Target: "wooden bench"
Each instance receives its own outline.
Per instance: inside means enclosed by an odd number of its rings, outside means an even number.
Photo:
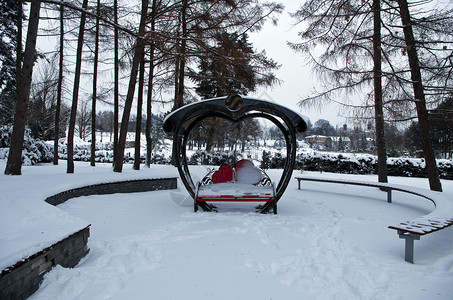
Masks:
[[[443,197],[440,193],[422,189],[385,183],[379,183],[363,182],[347,180],[310,177],[295,177],[298,181],[298,189],[301,189],[301,181],[311,181],[329,183],[345,184],[362,186],[375,187],[387,192],[387,202],[392,203],[392,191],[398,191],[415,195],[431,201],[435,205],[435,209],[427,215],[419,217],[413,220],[405,221],[395,225],[388,226],[388,228],[396,230],[399,237],[405,240],[405,261],[413,263],[414,259],[414,240],[420,240],[421,236],[440,230],[453,225],[453,201]]]
[[[240,202],[273,202],[273,213],[277,214],[277,205],[275,189],[274,185],[268,175],[261,169],[254,167],[245,167],[241,169],[246,171],[243,175],[243,179],[240,173],[240,165],[245,162],[240,160],[234,169],[227,165],[222,166],[217,170],[211,170],[197,185],[194,200],[194,211],[197,212],[199,207],[206,211],[217,211],[215,206],[207,202],[229,202],[233,201]],[[264,206],[259,206],[256,208],[260,209]],[[231,174],[228,172],[231,168]]]

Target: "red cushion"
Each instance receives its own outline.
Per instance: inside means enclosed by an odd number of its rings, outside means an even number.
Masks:
[[[233,181],[233,170],[231,166],[229,165],[222,165],[219,169],[219,170],[214,173],[212,177],[212,180],[214,184],[219,183],[229,182]]]

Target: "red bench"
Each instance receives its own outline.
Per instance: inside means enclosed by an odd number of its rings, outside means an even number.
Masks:
[[[211,170],[197,185],[194,201],[194,211],[197,212],[199,207],[206,211],[217,211],[215,206],[207,202],[229,202],[233,201],[242,202],[272,202],[274,215],[277,213],[277,204],[275,194],[275,187],[268,175],[262,170],[253,166],[253,162],[246,160],[241,160],[236,164],[234,169],[228,165],[223,165],[217,171]],[[262,209],[262,206],[257,207]]]

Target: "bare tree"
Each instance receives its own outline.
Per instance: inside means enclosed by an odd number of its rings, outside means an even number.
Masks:
[[[59,70],[57,92],[57,100],[55,114],[55,125],[54,148],[54,153],[53,164],[58,165],[59,142],[58,144],[60,127],[59,128],[61,110],[62,94],[63,77],[64,59],[63,50],[64,52],[64,6],[60,5],[60,29],[59,52]]]
[[[119,126],[118,122],[119,114],[119,46],[118,42],[119,36],[119,30],[116,26],[114,29],[114,123],[113,127],[114,135],[114,145],[113,149],[114,157],[115,158],[118,152],[118,138]],[[117,24],[118,22],[118,0],[114,0],[114,23]],[[116,160],[114,159],[113,165]]]
[[[451,43],[451,30],[440,23],[452,24],[446,16],[451,16],[451,12],[422,13],[419,19],[411,19],[409,23],[399,25],[403,13],[393,1],[379,0],[370,1],[352,2],[332,0],[324,2],[308,1],[294,16],[298,22],[308,22],[308,27],[300,34],[304,42],[290,45],[295,49],[307,53],[324,86],[324,90],[313,94],[300,102],[301,105],[323,105],[329,102],[339,103],[350,116],[360,113],[365,117],[371,116],[370,110],[374,106],[374,117],[376,124],[376,134],[380,165],[379,170],[383,170],[385,147],[383,136],[383,123],[385,118],[392,122],[412,120],[415,111],[419,112],[421,107],[426,109],[426,100],[419,101],[419,96],[411,97],[409,89],[414,84],[414,80],[423,88],[422,83],[423,73],[419,72],[419,77],[407,74],[413,72],[413,64],[409,62],[409,69],[402,58],[406,55],[412,60],[409,50],[415,51],[415,45],[422,50],[424,60],[419,65],[419,71],[425,70],[425,78],[429,80],[430,91],[436,90],[440,94],[449,90],[446,83],[451,81],[451,63],[445,54],[440,54],[442,47],[433,47],[444,42]],[[350,103],[350,94],[367,87],[373,79],[374,84],[372,89],[361,104]],[[418,38],[416,42],[412,33],[412,44],[407,42],[408,25],[418,24]],[[315,51],[321,44],[325,50],[321,55],[316,55]],[[372,73],[368,58],[372,58],[374,63]],[[426,164],[435,164],[433,155]],[[373,38],[373,49],[371,50],[370,38]],[[437,177],[435,171],[431,170],[431,176]],[[374,94],[374,105],[369,101]],[[404,32],[404,38],[399,34],[402,28]],[[444,82],[442,87],[434,82]],[[384,178],[384,174],[379,174],[379,179]],[[371,27],[371,15],[374,21]],[[425,123],[425,132],[429,132]],[[433,94],[431,100],[440,101],[435,99]],[[414,103],[417,110],[413,109]]]
[[[132,64],[131,72],[127,94],[122,118],[121,129],[118,144],[117,155],[115,155],[114,172],[122,172],[125,146],[130,113],[134,96],[137,77],[138,70],[140,62],[144,60],[144,46],[145,42],[143,38],[145,34],[145,30],[146,20],[148,8],[148,0],[142,0],[142,5],[139,29],[139,37],[136,42]]]
[[[90,109],[89,100],[82,100],[78,106],[77,117],[77,130],[79,134],[79,138],[83,140],[86,140],[92,130],[91,117],[92,113]]]
[[[22,157],[22,150],[23,146],[26,120],[27,120],[27,113],[33,69],[35,58],[36,45],[39,21],[40,9],[41,1],[32,1],[30,11],[29,22],[27,34],[26,48],[25,49],[23,65],[21,69],[20,84],[17,96],[13,130],[11,138],[11,145],[5,172],[6,175],[21,175]]]
[[[376,134],[376,142],[378,158],[378,182],[387,182],[387,160],[384,127],[384,118],[382,92],[382,76],[381,33],[381,9],[380,0],[373,0],[373,56],[374,68],[373,72],[374,94],[374,110]]]
[[[93,89],[92,102],[91,117],[92,115],[91,122],[91,132],[92,130],[91,139],[91,151],[90,162],[91,166],[95,166],[95,161],[96,157],[95,153],[96,149],[96,112],[97,90],[98,67],[99,59],[99,40],[100,22],[99,17],[96,18],[95,37],[95,45],[94,58],[93,81]],[[97,4],[96,13],[98,17],[100,14],[100,0],[97,0]]]
[[[80,78],[81,74],[82,54],[84,39],[85,26],[86,18],[86,12],[82,10],[79,30],[77,50],[76,56],[75,79],[74,77],[73,95],[71,111],[67,141],[67,151],[68,155],[67,160],[67,173],[74,173],[74,163],[73,159],[74,151],[74,137],[76,120],[78,99],[79,95]],[[83,0],[82,8],[86,10],[88,2],[88,0]]]
[[[152,125],[152,105],[153,91],[154,75],[155,61],[154,63],[155,55],[155,50],[154,39],[152,38],[150,43],[149,52],[149,58],[150,64],[149,68],[148,85],[147,99],[146,116],[147,116],[145,134],[147,143],[146,148],[146,161],[145,165],[149,168],[151,164],[152,148],[152,139],[151,135]],[[155,33],[156,23],[156,18],[157,0],[152,0],[151,23],[151,33]]]
[[[135,136],[135,154],[133,170],[140,170],[141,154],[141,138],[142,114],[143,98],[144,82],[145,64],[144,58],[140,61],[139,72],[139,86],[138,90],[137,109],[136,127]]]
[[[407,47],[407,54],[409,62],[414,95],[414,100],[417,111],[419,125],[420,127],[421,139],[428,177],[431,189],[437,191],[442,191],[442,187],[440,181],[430,135],[430,129],[424,89],[417,52],[417,46],[415,42],[407,0],[398,0],[399,7],[400,9],[401,21],[403,25],[403,30]]]
[[[300,105],[322,105],[329,102],[339,103],[350,116],[359,115],[371,115],[370,111],[374,108],[374,117],[378,155],[378,181],[387,182],[386,150],[384,132],[383,90],[382,86],[384,77],[382,70],[382,52],[386,50],[382,48],[381,25],[381,4],[379,0],[356,2],[348,2],[333,0],[320,3],[316,1],[307,1],[293,16],[300,22],[307,22],[308,26],[300,35],[304,42],[289,44],[294,50],[307,53],[323,85],[323,91],[317,92],[301,101]],[[359,105],[351,103],[351,94],[371,85],[374,87],[365,99],[374,99],[373,104],[365,102]],[[317,56],[313,53],[320,44],[326,49],[321,55]],[[369,64],[368,59],[374,63]]]

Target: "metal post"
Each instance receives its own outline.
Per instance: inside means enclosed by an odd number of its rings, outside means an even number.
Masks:
[[[298,188],[300,191],[301,185],[301,179],[299,178],[297,178],[298,182]]]
[[[387,190],[386,188],[387,196],[387,201],[388,203],[392,203],[392,191],[389,187]]]
[[[418,235],[412,234],[405,232],[401,231],[397,231],[400,238],[405,239],[405,261],[412,263],[414,262],[414,240],[420,240],[420,236]]]

